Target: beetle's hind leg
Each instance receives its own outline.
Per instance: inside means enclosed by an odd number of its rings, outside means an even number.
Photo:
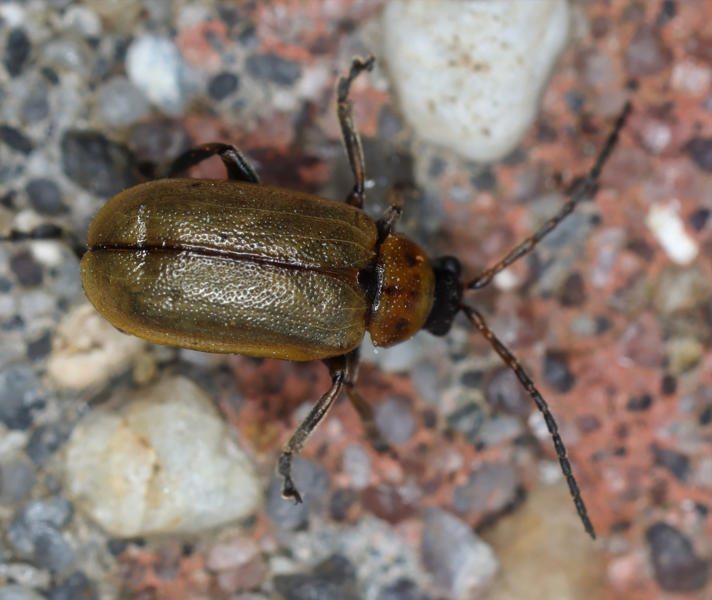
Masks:
[[[371,406],[354,390],[353,385],[357,374],[359,359],[359,353],[357,349],[344,355],[325,360],[332,378],[332,384],[329,390],[322,396],[283,447],[278,464],[278,472],[283,478],[282,496],[298,503],[302,501],[301,495],[297,489],[291,475],[292,458],[301,451],[308,438],[325,417],[333,404],[338,398],[342,390],[345,389],[350,401],[361,418],[367,435],[373,446],[378,452],[396,456],[393,450],[380,434],[375,424],[373,412]]]
[[[259,183],[258,176],[243,154],[234,146],[221,143],[208,143],[200,145],[188,150],[175,159],[169,168],[168,177],[175,177],[188,169],[213,156],[218,155],[227,169],[228,179],[254,183]]]
[[[283,478],[282,497],[289,499],[293,499],[295,503],[302,503],[302,498],[293,481],[291,472],[292,458],[301,451],[307,439],[325,417],[333,404],[339,396],[344,386],[345,370],[343,364],[337,367],[328,362],[332,379],[332,384],[329,390],[320,398],[283,447],[278,464],[278,472]]]
[[[365,174],[363,150],[360,138],[353,122],[352,109],[352,104],[348,97],[352,82],[361,72],[371,70],[375,60],[372,55],[365,60],[358,57],[354,58],[348,75],[340,77],[337,86],[337,113],[341,129],[344,144],[349,162],[355,181],[354,186],[347,199],[347,203],[358,208],[363,208],[365,193],[364,188]]]

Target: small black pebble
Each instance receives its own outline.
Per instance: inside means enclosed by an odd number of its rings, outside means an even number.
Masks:
[[[677,380],[673,375],[669,374],[665,374],[661,381],[661,392],[665,395],[671,395],[675,393],[677,389]]]
[[[712,172],[712,137],[708,138],[697,137],[692,139],[685,145],[685,149],[695,164],[701,169],[705,171]]]
[[[227,97],[237,89],[239,84],[239,77],[233,73],[227,72],[221,72],[213,77],[208,84],[208,92],[211,97],[219,101]]]
[[[27,155],[33,150],[33,145],[30,139],[27,137],[17,129],[8,125],[0,125],[0,140],[13,150],[22,154]]]
[[[562,306],[571,307],[580,306],[586,301],[586,295],[583,277],[580,273],[575,272],[570,274],[564,282],[560,294],[560,301]]]
[[[651,448],[654,456],[655,464],[664,468],[669,471],[679,480],[683,482],[687,481],[690,471],[690,460],[688,456],[674,450],[653,444]]]
[[[498,183],[495,175],[491,168],[487,167],[483,169],[476,175],[471,178],[471,184],[477,189],[483,191],[488,191],[494,189]]]
[[[543,369],[543,379],[558,391],[562,393],[567,392],[573,388],[575,383],[575,379],[568,366],[567,362],[567,358],[564,353],[556,351],[549,351],[545,354]]]
[[[652,404],[652,397],[648,394],[644,394],[637,397],[631,397],[628,401],[626,407],[628,411],[634,412],[638,412],[647,410]]]
[[[7,38],[3,62],[10,76],[15,77],[20,74],[30,53],[30,42],[24,30],[18,28],[11,30]]]
[[[690,215],[689,220],[692,227],[698,232],[702,230],[705,226],[709,218],[710,214],[710,210],[705,208],[701,208],[696,211]]]

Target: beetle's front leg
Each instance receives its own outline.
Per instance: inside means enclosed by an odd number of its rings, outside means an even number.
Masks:
[[[347,203],[359,208],[363,207],[365,193],[364,188],[365,175],[363,151],[360,138],[353,122],[351,102],[348,98],[351,83],[361,72],[371,70],[375,60],[372,56],[367,59],[354,58],[348,75],[340,77],[337,86],[337,113],[349,162],[355,181],[353,189],[347,199]]]
[[[234,146],[221,143],[207,143],[195,147],[186,151],[174,160],[169,170],[169,177],[173,177],[209,158],[216,155],[220,157],[226,168],[229,179],[253,183],[259,183],[258,176],[243,154]]]
[[[301,451],[307,439],[325,417],[333,404],[339,396],[344,386],[345,370],[343,366],[338,368],[332,367],[332,363],[328,363],[332,378],[332,386],[319,400],[283,447],[278,464],[278,472],[283,478],[282,497],[289,499],[293,499],[295,503],[301,503],[302,499],[291,476],[291,466],[293,456]]]

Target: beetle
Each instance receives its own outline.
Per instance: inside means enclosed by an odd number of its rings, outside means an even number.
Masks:
[[[81,258],[80,273],[85,293],[98,312],[120,330],[155,343],[198,350],[300,361],[321,360],[327,365],[333,382],[283,447],[278,462],[283,497],[302,502],[291,473],[292,460],[344,390],[361,417],[367,433],[378,450],[391,451],[377,433],[371,407],[355,390],[360,345],[367,331],[375,346],[388,347],[406,340],[422,329],[438,336],[447,334],[459,312],[478,330],[517,377],[543,415],[579,517],[590,537],[596,537],[554,418],[529,375],[489,327],[478,309],[464,301],[464,292],[487,286],[496,274],[526,254],[595,190],[600,171],[615,145],[631,106],[625,105],[594,164],[556,215],[506,256],[472,280],[462,280],[460,261],[449,255],[431,260],[416,243],[393,230],[402,211],[403,190],[395,187],[391,194],[391,205],[377,222],[362,211],[365,197],[364,158],[360,138],[353,122],[349,90],[356,76],[373,67],[374,59],[353,58],[350,71],[337,82],[337,113],[354,183],[345,203],[260,183],[254,169],[236,147],[220,143],[203,144],[182,154],[171,165],[169,178],[143,183],[119,193],[100,209],[89,227],[86,247],[73,243]],[[216,154],[227,169],[227,180],[175,178],[191,167]],[[13,231],[5,240],[72,236],[57,227],[44,226],[27,233]]]

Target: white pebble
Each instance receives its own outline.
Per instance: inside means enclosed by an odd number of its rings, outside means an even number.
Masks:
[[[646,219],[646,224],[671,260],[678,264],[683,265],[689,264],[697,257],[699,250],[698,244],[686,231],[683,223],[679,215],[676,203],[658,203],[651,206]]]
[[[185,377],[168,378],[135,394],[130,401],[93,410],[75,429],[66,448],[65,475],[67,492],[84,511],[109,533],[117,537],[130,537],[157,534],[193,534],[248,516],[256,509],[261,496],[259,485],[248,459],[231,438],[226,426],[203,391]]]
[[[183,97],[180,85],[181,81],[182,61],[179,51],[171,40],[152,35],[143,35],[134,40],[128,49],[126,59],[126,71],[133,84],[141,90],[150,101],[167,112],[177,113],[182,109]]]
[[[542,90],[558,56],[566,45],[569,29],[569,9],[566,0],[511,0],[498,2],[478,0],[390,0],[384,11],[384,43],[385,53],[405,117],[420,136],[428,140],[454,149],[467,158],[479,161],[494,161],[512,151],[535,118]]]
[[[51,353],[48,359],[47,370],[50,377],[55,384],[64,389],[79,390],[102,387],[112,377],[127,369],[145,344],[142,340],[119,331],[99,315],[89,303],[85,303],[72,310],[62,321],[57,328]]]

